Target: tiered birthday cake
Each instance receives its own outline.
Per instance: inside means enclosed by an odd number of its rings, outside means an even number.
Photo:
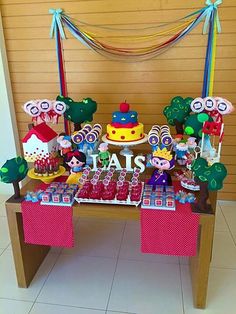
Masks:
[[[143,138],[144,136],[144,128],[143,124],[138,122],[138,115],[136,111],[130,111],[129,108],[129,104],[125,102],[120,104],[120,111],[117,111],[113,112],[112,117],[112,121],[111,123],[107,125],[107,139],[114,141],[121,142],[128,142],[137,141]]]

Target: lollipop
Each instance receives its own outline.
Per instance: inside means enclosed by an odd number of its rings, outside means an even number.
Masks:
[[[158,145],[159,141],[159,136],[157,134],[153,133],[151,133],[150,135],[149,133],[148,139],[148,143],[152,146]]]
[[[125,177],[123,176],[119,176],[118,180],[124,182],[125,181]]]
[[[161,128],[161,130],[167,129],[165,130],[170,130],[169,126],[167,125],[163,125],[159,128]]]
[[[222,115],[225,115],[231,113],[234,109],[234,108],[231,102],[228,101],[224,99],[219,99],[217,102],[217,108],[218,112]]]
[[[94,129],[90,132],[96,134],[98,139],[98,136],[99,138],[100,133],[98,129]]]
[[[86,133],[87,135],[90,131],[86,128],[83,128],[83,129],[79,131],[83,132],[83,133],[86,137]]]
[[[30,101],[28,102],[23,105],[24,111],[34,118],[39,116],[41,112],[36,102],[32,101]]]
[[[102,128],[101,124],[94,124],[93,128],[95,128],[102,129]]]
[[[159,135],[159,131],[152,129],[151,129],[148,134],[149,135],[154,134]]]
[[[88,133],[92,130],[92,126],[89,124],[85,124],[87,125],[84,125],[82,130],[86,132],[87,133]]]
[[[52,102],[50,100],[46,100],[46,99],[44,100],[39,100],[37,103],[38,107],[41,112],[40,114],[40,118],[47,123],[51,121],[51,117],[53,116],[52,106]]]
[[[71,140],[76,144],[79,144],[83,142],[85,138],[85,135],[81,132],[80,131],[75,133],[71,136]]]
[[[199,98],[194,99],[191,103],[190,106],[192,111],[196,113],[199,113],[203,111],[205,106],[204,101],[203,99],[199,97]]]
[[[99,179],[99,175],[95,173],[93,177],[94,180],[98,181]]]
[[[131,181],[131,186],[134,187],[138,185],[138,180],[135,178],[134,177]]]
[[[126,172],[122,171],[121,170],[119,177],[123,177],[122,178],[126,176]]]
[[[33,100],[27,102],[22,106],[25,112],[29,114],[29,107],[31,107],[33,105],[37,105],[37,103]]]
[[[67,108],[66,104],[64,102],[60,101],[55,101],[52,103],[53,109],[57,115],[61,115],[64,114]]]
[[[161,141],[162,144],[166,146],[170,146],[171,145],[173,141],[172,137],[168,134],[164,134],[164,136],[162,136]]]
[[[204,99],[205,105],[205,109],[208,111],[212,111],[216,109],[216,101],[214,97],[207,97],[205,98]]]
[[[97,134],[93,133],[94,132],[89,132],[86,136],[86,138],[85,138],[88,143],[94,143],[97,139],[98,138]]]
[[[119,180],[117,183],[118,188],[119,187],[122,187],[124,183],[122,183],[124,182]]]
[[[94,175],[98,176],[98,179],[100,177],[101,173],[98,171],[96,171]]]
[[[100,168],[98,168],[96,172],[97,174],[101,175],[101,174],[103,170]]]
[[[92,181],[90,181],[93,186],[97,184],[97,179],[96,181],[93,177],[91,180]]]
[[[86,167],[85,169],[84,167],[83,173],[87,175],[90,173],[91,169],[90,167]]]
[[[40,111],[45,113],[49,112],[52,108],[52,102],[49,100],[46,99],[38,101],[38,107],[40,110]]]
[[[152,128],[152,130],[155,130],[159,132],[161,128],[159,125],[153,125]]]
[[[82,179],[86,180],[87,178],[87,174],[83,173],[81,177]]]
[[[81,176],[78,182],[79,182],[79,184],[83,185],[85,183],[85,179]]]
[[[113,176],[113,172],[110,171],[106,174],[108,175],[106,176],[111,178]]]
[[[102,131],[102,126],[100,124],[96,124],[93,126],[93,130],[98,130],[99,131],[99,135],[101,135]]]
[[[135,172],[134,171],[132,179],[133,178],[138,178],[139,177],[139,173]]]
[[[103,183],[106,188],[109,184],[109,180],[108,179],[104,179],[103,182]]]

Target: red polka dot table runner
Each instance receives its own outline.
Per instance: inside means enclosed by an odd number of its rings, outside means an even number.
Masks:
[[[63,247],[73,247],[74,237],[73,239],[72,207],[62,206],[58,206],[42,205],[38,202],[34,203],[23,201],[21,206],[23,219],[24,237],[26,243],[44,245]]]
[[[182,204],[176,201],[176,211],[159,210],[141,209],[141,251],[144,253],[148,253],[181,256],[192,256],[196,255],[198,230],[200,215],[192,212],[190,203]],[[179,182],[174,182],[175,191],[182,189]]]
[[[26,243],[42,245],[54,246],[63,247],[73,247],[74,243],[73,228],[73,223],[72,219],[73,215],[73,211],[72,207],[66,206],[42,205],[41,206],[39,202],[35,203],[24,201],[21,203],[21,207],[23,220],[24,238]],[[41,184],[37,189],[45,189],[47,185]]]

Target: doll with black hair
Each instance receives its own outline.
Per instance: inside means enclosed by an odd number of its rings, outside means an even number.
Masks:
[[[65,157],[65,162],[70,168],[70,175],[67,180],[66,182],[69,184],[77,184],[79,179],[82,174],[83,168],[85,166],[86,162],[86,157],[84,153],[80,151],[76,150],[74,151],[68,152]]]
[[[168,152],[166,148],[162,149],[158,148],[155,152],[153,152],[150,162],[156,169],[154,171],[151,177],[148,182],[149,185],[154,185],[152,186],[160,185],[167,186],[172,184],[171,175],[166,171],[173,169],[175,165],[175,161],[173,156],[169,150]]]

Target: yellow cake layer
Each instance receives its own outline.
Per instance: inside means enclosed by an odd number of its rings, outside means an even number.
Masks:
[[[138,125],[132,128],[116,128],[114,127],[110,124],[107,125],[107,137],[109,140],[123,142],[127,142],[136,141],[142,139],[144,136],[144,127],[142,123],[139,123]]]

